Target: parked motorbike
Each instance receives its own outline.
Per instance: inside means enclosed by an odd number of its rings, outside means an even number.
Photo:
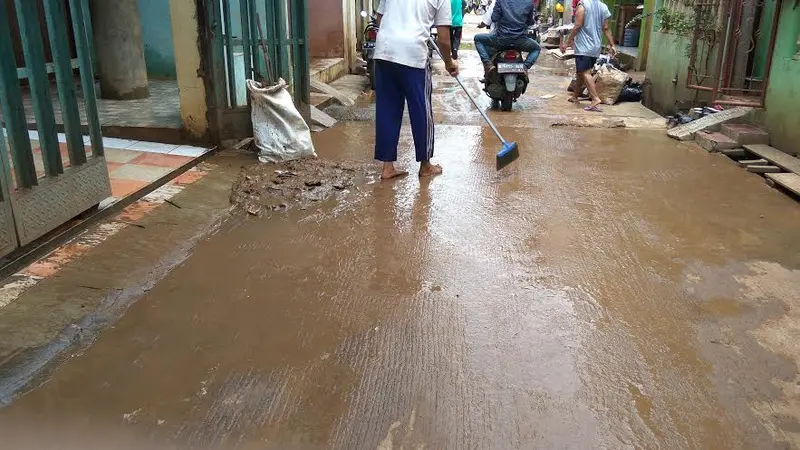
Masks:
[[[503,111],[511,111],[514,102],[516,102],[520,96],[526,92],[529,83],[529,79],[521,52],[515,49],[507,49],[499,52],[494,55],[492,62],[496,70],[491,72],[485,79],[484,84],[484,90],[492,100],[492,106],[495,110],[499,108]]]
[[[375,64],[374,55],[379,27],[377,21],[377,16],[373,14],[365,28],[363,36],[362,53],[362,58],[367,62],[367,72],[371,89],[375,90]],[[362,10],[361,15],[365,20],[368,16],[366,12]]]

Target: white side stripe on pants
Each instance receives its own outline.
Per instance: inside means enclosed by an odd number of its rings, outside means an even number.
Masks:
[[[432,67],[430,59],[426,68],[426,81],[425,95],[427,126],[427,139],[426,146],[428,159],[433,158],[434,148],[434,138],[435,134],[432,104]]]

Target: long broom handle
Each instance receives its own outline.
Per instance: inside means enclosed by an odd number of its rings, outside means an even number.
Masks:
[[[477,110],[486,122],[490,127],[494,133],[503,144],[506,144],[507,142],[500,133],[499,131],[486,114],[469,91],[467,89],[462,82],[460,78],[456,75],[455,79],[459,85],[461,87]],[[428,41],[433,47],[442,59],[444,60],[443,55],[437,44],[432,37],[428,37]]]

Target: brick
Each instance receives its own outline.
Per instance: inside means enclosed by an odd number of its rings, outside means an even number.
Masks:
[[[688,123],[674,127],[667,132],[669,137],[682,141],[693,140],[698,132],[706,130],[717,130],[721,124],[742,119],[750,113],[753,109],[748,107],[736,107],[706,116]]]
[[[703,148],[710,152],[716,152],[722,150],[734,149],[739,147],[738,143],[723,134],[716,132],[701,132],[696,134],[696,142]]]
[[[721,127],[721,133],[727,136],[738,143],[740,146],[754,144],[760,144],[769,145],[770,141],[770,135],[765,131],[752,125],[744,124],[723,124]]]

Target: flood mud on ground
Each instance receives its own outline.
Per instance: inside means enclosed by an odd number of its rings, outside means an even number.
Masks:
[[[243,168],[232,188],[231,202],[236,209],[258,217],[268,211],[276,211],[292,208],[307,209],[310,205],[324,201],[335,196],[345,196],[355,187],[377,177],[378,172],[367,164],[349,161],[336,161],[320,158],[305,158],[300,160],[274,164],[256,163]]]

